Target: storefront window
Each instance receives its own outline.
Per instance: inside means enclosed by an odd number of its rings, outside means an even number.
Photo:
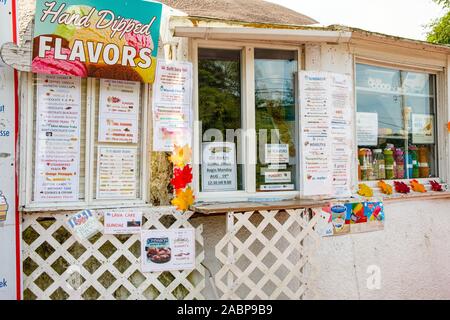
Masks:
[[[202,192],[212,192],[244,190],[243,175],[242,148],[241,75],[241,50],[199,49],[198,81],[199,91],[199,117],[202,128],[202,165],[200,166],[201,188]],[[220,157],[221,161],[217,161]]]
[[[436,75],[399,70],[361,64],[357,64],[356,80],[357,86],[357,129],[359,170],[358,168],[359,179],[363,181],[377,180],[412,179],[436,177],[438,174],[437,170],[436,97]]]
[[[297,124],[295,79],[298,68],[296,59],[297,53],[293,51],[287,51],[255,49],[255,95],[256,129],[258,141],[258,160],[256,176],[257,184],[257,191],[291,191],[296,189],[297,161]]]

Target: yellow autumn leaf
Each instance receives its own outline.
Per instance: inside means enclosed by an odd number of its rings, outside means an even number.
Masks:
[[[411,183],[411,187],[413,191],[420,193],[426,193],[427,191],[424,185],[419,183],[417,180],[412,180]]]
[[[174,200],[172,200],[172,205],[173,205],[178,208],[176,209],[182,211],[187,211],[194,203],[195,198],[193,194],[193,190],[191,188],[187,188],[185,191],[181,190],[177,190],[176,196]]]
[[[359,187],[358,195],[363,196],[361,197],[366,197],[368,198],[373,197],[373,190],[365,184],[360,184]]]
[[[388,195],[392,195],[393,193],[393,187],[385,182],[386,181],[380,181],[379,183],[378,181],[378,186],[381,190],[383,194]]]
[[[184,147],[175,146],[175,148],[172,154],[169,158],[169,160],[173,163],[175,167],[184,168],[184,166],[190,163],[191,162],[192,154],[192,150],[189,145],[185,145]]]

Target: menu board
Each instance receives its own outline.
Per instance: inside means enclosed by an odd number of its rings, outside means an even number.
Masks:
[[[127,81],[100,79],[99,115],[99,120],[98,141],[106,143],[138,143],[139,117],[140,93],[140,83]]]
[[[331,195],[332,191],[332,164],[330,155],[331,153],[331,107],[329,89],[329,78],[327,73],[321,72],[300,72],[300,79],[301,115],[301,138],[303,151],[302,168],[302,192],[304,196],[312,196]]]
[[[36,140],[35,165],[35,183],[34,202],[57,202],[78,201],[79,197],[80,151],[81,92],[81,78],[68,76],[52,75],[38,75],[37,80]]]
[[[330,74],[331,110],[332,163],[333,174],[333,193],[334,197],[350,197],[352,194],[351,186],[352,182],[352,157],[353,151],[352,126],[353,122],[352,119],[353,115],[352,110],[352,98],[353,88],[351,76],[342,74]]]
[[[302,169],[303,174],[302,185],[303,196],[323,196],[346,197],[351,196],[352,158],[353,151],[352,140],[352,78],[348,75],[324,72],[304,71],[300,76],[301,116],[302,129],[301,138],[303,150]]]
[[[191,131],[192,123],[191,119],[192,97],[192,64],[188,62],[167,62],[163,60],[158,60],[155,82],[153,92],[153,123],[154,121],[153,147],[154,151],[169,152],[173,151],[175,145],[182,146],[187,144],[190,145],[192,137]]]
[[[237,175],[236,152],[236,145],[233,143],[223,142],[215,142],[213,143],[203,143],[202,162],[202,187],[203,191],[208,192],[231,191],[237,191]]]
[[[97,199],[135,199],[137,195],[137,148],[100,147],[98,147],[98,163],[97,168],[98,172],[97,177]]]

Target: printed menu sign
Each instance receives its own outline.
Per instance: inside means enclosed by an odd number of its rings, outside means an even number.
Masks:
[[[353,86],[351,76],[340,74],[330,74],[331,112],[332,161],[333,177],[333,195],[336,197],[350,197],[352,194],[351,186],[352,170],[352,156],[353,152],[352,135],[352,98]]]
[[[98,152],[97,199],[134,199],[137,195],[137,188],[136,184],[137,178],[137,148],[131,148],[99,147]]]
[[[123,234],[135,234],[141,232],[142,220],[143,215],[142,211],[121,209],[114,210],[102,210],[101,213],[103,213],[104,219],[104,234],[108,235]]]
[[[77,201],[79,197],[80,153],[80,130],[81,108],[81,79],[76,77],[49,75],[38,75],[37,82],[36,136],[36,153],[35,184],[34,201],[39,202],[58,202]]]
[[[378,113],[367,113],[357,112],[357,134],[358,146],[378,146]]]
[[[300,72],[301,119],[302,127],[301,134],[301,138],[303,150],[302,169],[303,174],[302,183],[302,188],[304,196],[311,196],[330,195],[332,192],[332,166],[330,154],[331,154],[331,107],[329,89],[329,78],[327,73],[321,72]]]
[[[412,117],[413,144],[435,144],[434,121],[434,115],[413,114]]]
[[[81,77],[89,77],[135,81],[153,84],[155,72],[161,21],[162,3],[142,0],[124,1],[94,0],[59,0],[53,1],[37,0],[34,32],[32,69],[33,73],[60,74]]]
[[[99,122],[99,134],[98,141],[108,143],[138,143],[138,124],[140,97],[140,82],[134,82],[115,80],[106,80],[102,79],[100,82],[100,99]]]
[[[154,151],[171,152],[175,145],[182,146],[187,144],[190,145],[192,137],[191,130],[192,85],[192,64],[188,62],[166,62],[162,60],[158,60],[156,76],[153,92],[153,120],[154,124],[153,145]]]
[[[265,147],[265,163],[268,164],[278,164],[289,163],[289,144],[266,144]]]
[[[175,271],[191,270],[195,269],[196,260],[195,243],[195,229],[191,228],[185,229],[151,230],[142,231],[141,236],[141,246],[142,272],[152,272]]]
[[[203,191],[207,192],[230,191],[237,191],[237,176],[236,153],[236,147],[234,143],[224,143],[218,142],[216,143],[203,143],[202,164],[202,183]]]

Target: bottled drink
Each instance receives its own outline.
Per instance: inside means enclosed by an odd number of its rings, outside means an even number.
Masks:
[[[384,151],[385,169],[385,173],[386,179],[391,180],[395,178],[394,167],[395,159],[394,161],[393,151],[390,149],[385,149]]]
[[[394,157],[396,166],[395,171],[395,178],[398,179],[404,179],[405,177],[405,168],[404,153],[402,149],[398,148],[395,151]]]
[[[418,179],[420,176],[419,168],[418,153],[418,148],[415,146],[410,146],[409,148],[411,156],[412,162],[412,176],[409,178]]]
[[[418,153],[419,153],[418,157],[419,167],[419,174],[420,178],[426,178],[430,177],[429,157],[429,151],[428,147],[424,146],[420,147],[419,148]]]
[[[386,179],[386,174],[385,170],[386,170],[385,164],[385,160],[382,149],[375,149],[374,152],[374,174],[378,180],[382,180]]]

